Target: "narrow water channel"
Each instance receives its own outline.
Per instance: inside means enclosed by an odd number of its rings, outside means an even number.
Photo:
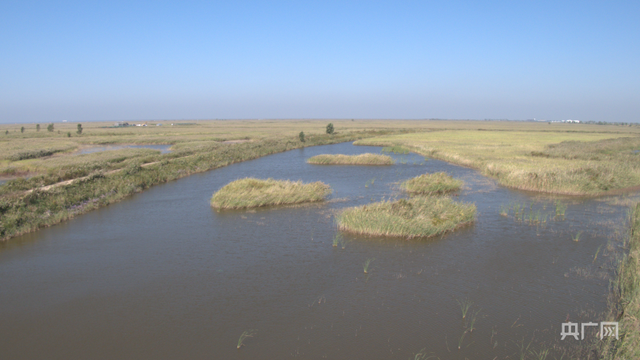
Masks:
[[[564,219],[553,219],[556,198],[506,189],[468,169],[414,155],[393,155],[397,163],[391,167],[306,165],[306,158],[323,153],[357,154],[382,150],[378,147],[361,147],[346,143],[300,149],[237,164],[154,187],[121,202],[0,245],[0,359],[140,359],[287,359],[408,359],[423,348],[442,359],[498,359],[518,357],[520,343],[547,346],[559,343],[561,322],[597,322],[605,307],[611,266],[626,219],[625,209],[598,199],[559,198],[567,207]],[[336,230],[332,214],[342,208],[405,195],[396,189],[399,182],[426,172],[444,171],[466,182],[457,199],[478,205],[477,223],[441,237],[413,241],[347,235],[345,249],[331,247]],[[214,211],[209,204],[210,195],[234,179],[252,177],[326,182],[335,190],[327,203],[240,211]],[[501,207],[517,204],[549,217],[545,223],[538,224],[499,215]],[[254,330],[241,349],[236,348],[241,333]],[[462,319],[460,302],[471,304],[467,317]],[[363,274],[363,262],[373,258],[368,275]],[[471,316],[476,320],[469,332]]]

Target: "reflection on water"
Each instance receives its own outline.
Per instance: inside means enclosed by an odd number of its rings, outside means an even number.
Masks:
[[[128,148],[146,148],[156,150],[160,150],[162,154],[171,152],[170,148],[173,145],[108,145],[104,146],[94,146],[86,148],[80,149],[76,154],[87,154],[106,151],[117,150]]]
[[[566,218],[538,224],[500,214],[501,206],[518,204],[541,213],[555,213],[554,198],[502,188],[472,170],[413,155],[393,155],[397,162],[394,166],[315,166],[304,163],[307,158],[322,153],[356,154],[381,151],[377,148],[339,144],[296,150],[230,166],[158,186],[129,199],[50,228],[12,240],[0,248],[0,348],[7,358],[169,358],[260,359],[302,358],[307,359],[407,359],[423,348],[443,359],[491,359],[517,356],[519,343],[533,339],[535,344],[558,344],[561,322],[601,321],[597,314],[605,309],[611,265],[625,217],[624,208],[593,200],[566,199]],[[443,171],[466,181],[458,200],[477,203],[477,224],[438,238],[413,241],[345,235],[346,249],[331,247],[336,230],[332,215],[339,209],[404,195],[396,189],[400,181],[423,173]],[[334,189],[331,200],[322,204],[217,212],[208,205],[211,194],[234,179],[250,177],[326,182]],[[240,350],[236,349],[239,336],[246,330],[256,330]],[[467,319],[462,319],[460,302],[472,302]],[[363,274],[363,262],[374,257],[367,274]],[[571,240],[578,231],[583,231],[578,242]],[[470,333],[472,313],[476,317]]]

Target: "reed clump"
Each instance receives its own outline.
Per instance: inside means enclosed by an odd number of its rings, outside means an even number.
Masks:
[[[402,189],[412,194],[433,195],[438,195],[458,191],[464,183],[461,180],[455,179],[443,172],[437,172],[439,173],[425,174],[421,175],[405,181],[400,186]]]
[[[408,199],[402,199],[394,201],[383,201],[362,206],[344,209],[336,218],[339,229],[344,231],[375,236],[390,236],[407,238],[428,237],[439,235],[453,230],[463,225],[471,223],[475,220],[476,208],[474,204],[470,204],[457,202],[447,197],[419,196]]]
[[[324,200],[326,196],[331,193],[331,188],[322,182],[306,183],[299,181],[278,180],[270,179],[264,180],[252,178],[244,178],[229,183],[214,194],[211,200],[211,204],[214,208],[221,209],[239,209],[275,205],[297,204],[307,202],[315,202]]]
[[[394,164],[394,160],[390,156],[378,154],[367,153],[359,155],[327,154],[313,156],[306,161],[311,164],[322,165],[390,165]]]
[[[629,216],[630,224],[630,229],[628,241],[628,254],[624,255],[617,270],[617,276],[612,288],[612,298],[610,302],[610,313],[608,321],[617,321],[619,328],[619,339],[612,337],[605,338],[607,340],[596,345],[601,355],[601,359],[609,360],[620,359],[640,359],[640,333],[638,329],[640,323],[640,204],[636,204]]]

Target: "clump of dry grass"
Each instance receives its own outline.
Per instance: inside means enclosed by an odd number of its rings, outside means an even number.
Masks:
[[[421,175],[405,181],[400,186],[402,189],[410,193],[415,194],[433,195],[449,193],[459,190],[463,183],[461,180],[455,179],[443,172],[437,172],[439,173],[425,174]]]
[[[366,153],[361,155],[325,154],[314,156],[308,159],[307,162],[311,164],[324,165],[392,165],[394,162],[390,156],[370,153]]]
[[[458,203],[447,197],[420,196],[409,199],[402,199],[395,201],[384,201],[357,207],[347,208],[337,215],[336,219],[340,230],[361,234],[377,236],[389,236],[410,238],[435,236],[450,231],[475,220],[476,208],[474,204]]]
[[[640,204],[636,204],[629,216],[630,230],[627,244],[629,251],[621,260],[617,273],[617,278],[613,285],[613,300],[610,305],[610,321],[617,321],[619,325],[620,339],[610,338],[600,344],[601,359],[640,359],[640,333],[638,329],[640,323]]]
[[[264,180],[252,178],[247,178],[234,181],[226,185],[213,195],[211,200],[211,204],[214,208],[221,209],[238,209],[274,205],[294,204],[306,202],[315,202],[324,200],[326,196],[331,193],[331,188],[327,185],[321,182],[307,183],[271,179]]]

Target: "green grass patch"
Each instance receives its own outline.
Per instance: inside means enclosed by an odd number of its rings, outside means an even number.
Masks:
[[[409,199],[402,199],[395,201],[384,201],[357,207],[348,208],[339,213],[336,218],[339,229],[344,231],[375,236],[386,236],[401,237],[409,239],[419,237],[431,237],[451,231],[465,224],[475,221],[476,205],[456,202],[447,197],[420,196]]]
[[[421,175],[405,181],[400,186],[403,190],[412,194],[435,195],[443,194],[458,191],[464,183],[461,180],[455,179],[443,172],[437,172],[439,173],[425,174]]]
[[[400,146],[388,146],[382,148],[381,152],[387,154],[393,153],[394,154],[400,154],[405,155],[410,153],[410,150],[404,147]]]
[[[295,204],[307,202],[315,202],[324,200],[326,196],[332,193],[330,187],[322,182],[306,183],[282,180],[278,180],[270,179],[264,180],[252,178],[246,178],[234,181],[226,185],[213,195],[211,200],[211,204],[214,208],[221,209],[239,209],[275,205]]]
[[[347,155],[337,154],[333,155],[329,154],[325,154],[314,156],[308,159],[307,162],[311,164],[324,165],[392,165],[394,162],[390,156],[377,154],[366,153],[359,155]]]

